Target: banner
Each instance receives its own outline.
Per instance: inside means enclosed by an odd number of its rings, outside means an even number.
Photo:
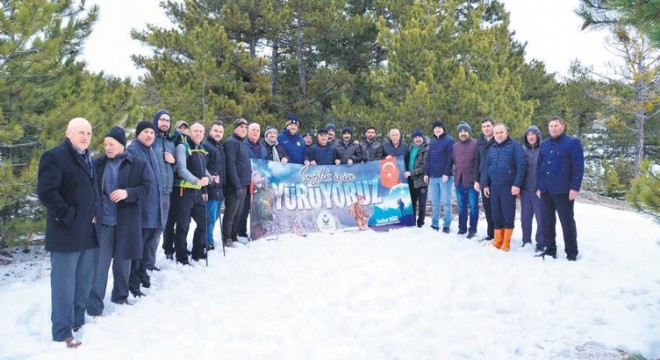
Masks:
[[[388,160],[372,161],[364,164],[344,165],[329,165],[306,166],[261,160],[252,160],[252,172],[250,222],[251,238],[256,239],[286,233],[293,233],[301,235],[313,232],[322,232],[333,233],[337,232],[369,229],[383,231],[398,227],[415,225],[408,184],[404,177],[404,165],[403,156]]]

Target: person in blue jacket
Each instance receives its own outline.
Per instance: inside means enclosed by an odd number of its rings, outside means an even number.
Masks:
[[[318,130],[317,135],[317,143],[312,145],[310,148],[310,165],[334,165],[335,158],[335,154],[336,150],[334,144],[330,143],[327,129],[323,128]]]
[[[289,162],[293,164],[304,164],[305,166],[309,165],[308,155],[304,141],[301,135],[297,133],[299,124],[299,120],[296,114],[288,114],[285,129],[279,135],[277,139],[278,143],[284,147],[289,157]]]
[[[555,212],[559,218],[562,228],[566,254],[569,261],[576,261],[578,252],[576,224],[574,218],[574,203],[579,194],[584,173],[584,159],[582,143],[576,138],[565,134],[566,126],[565,121],[559,117],[553,117],[549,122],[548,126],[550,137],[541,143],[538,161],[538,172],[537,176],[538,186],[537,194],[540,198],[541,204],[541,214],[543,225],[543,233],[546,249],[540,256],[548,255],[556,259],[556,234],[555,230],[556,222]]]
[[[494,226],[494,238],[492,245],[504,251],[509,251],[511,238],[514,227],[516,199],[520,192],[524,178],[526,166],[524,152],[520,144],[510,138],[507,127],[503,124],[496,124],[493,129],[495,142],[487,151],[481,183],[485,195],[491,201],[492,218]]]
[[[432,229],[439,231],[439,222],[440,208],[441,202],[444,209],[443,226],[442,232],[446,233],[450,233],[450,226],[452,219],[451,192],[453,186],[452,155],[453,144],[456,142],[451,136],[446,133],[445,126],[443,121],[437,120],[433,125],[432,129],[433,133],[429,145],[427,158],[424,169],[424,182],[428,184],[428,191],[432,205]]]

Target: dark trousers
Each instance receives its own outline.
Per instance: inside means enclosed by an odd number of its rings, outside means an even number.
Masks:
[[[116,226],[101,225],[101,232],[99,238],[99,248],[95,257],[96,267],[94,273],[94,279],[92,288],[87,305],[87,312],[92,316],[101,316],[104,309],[104,300],[106,293],[109,269],[112,261],[113,285],[111,295],[111,301],[116,302],[120,302],[128,298],[129,288],[128,284],[131,261],[130,259],[117,259],[114,255],[116,244]]]
[[[523,236],[523,243],[532,243],[532,221],[535,217],[537,226],[535,238],[537,246],[545,246],[543,235],[543,223],[541,213],[541,207],[540,200],[535,191],[527,190],[521,190],[521,194],[520,198],[521,202],[521,225]]]
[[[566,254],[570,257],[576,257],[578,254],[577,235],[576,224],[574,218],[574,201],[569,199],[567,194],[551,194],[547,193],[541,193],[541,216],[543,223],[543,233],[546,249],[551,252],[556,252],[557,247],[556,242],[556,219],[555,212],[561,222]]]
[[[225,213],[222,219],[222,233],[223,239],[231,238],[235,242],[237,238],[239,218],[242,212],[248,187],[242,187],[237,189],[230,188],[225,194]]]
[[[424,225],[426,213],[426,208],[428,192],[428,187],[414,188],[414,186],[411,177],[408,178],[412,203],[413,213],[413,218],[417,218],[416,223],[419,228]]]
[[[163,232],[163,243],[162,247],[166,255],[174,254],[175,250],[174,246],[175,238],[175,229],[177,218],[177,211],[179,206],[180,196],[180,187],[174,187],[172,193],[170,193],[170,207],[169,207],[167,220],[165,228]]]
[[[93,282],[96,253],[99,249],[95,248],[83,251],[67,253],[63,252],[51,252],[51,316],[53,341],[63,341],[72,335],[72,328],[82,326],[85,322],[85,312]]]
[[[162,233],[162,229],[156,228],[146,228],[142,230],[142,239],[144,247],[144,259],[132,260],[131,264],[129,282],[129,290],[134,294],[140,292],[140,285],[142,284],[146,287],[150,287],[150,277],[147,272],[148,269],[147,250],[154,242],[158,242],[159,233]]]
[[[250,211],[252,197],[248,190],[245,194],[242,210],[240,214],[237,231],[238,236],[244,237],[248,236],[247,226],[247,222]]]
[[[482,188],[481,192],[482,198],[482,202],[484,210],[486,220],[487,224],[487,236],[492,237],[490,238],[494,237],[494,227],[492,217],[491,200],[487,197],[486,197]]]
[[[156,266],[156,257],[157,251],[161,236],[164,232],[164,228],[159,228],[159,232],[153,236],[153,240],[146,244],[145,243],[144,255],[144,259],[146,262],[146,268],[149,270],[153,270]],[[170,204],[171,200],[171,194],[165,194],[161,196],[161,204],[163,211],[169,215]]]
[[[494,185],[490,187],[490,201],[493,225],[495,229],[514,229],[516,200],[516,196],[511,194],[511,185]]]
[[[175,249],[177,260],[187,262],[187,237],[190,225],[191,218],[195,221],[196,225],[193,238],[192,258],[195,260],[201,259],[205,256],[207,225],[207,216],[206,203],[202,197],[202,190],[184,189],[183,196],[179,200],[176,219],[175,244]]]

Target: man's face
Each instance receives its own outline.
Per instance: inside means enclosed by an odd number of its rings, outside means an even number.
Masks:
[[[185,124],[181,124],[177,129],[179,132],[187,135],[190,136],[190,134],[188,126]]]
[[[485,137],[492,137],[493,135],[493,124],[489,121],[485,121],[487,122],[483,122],[481,126],[482,132]]]
[[[297,133],[298,128],[298,124],[294,123],[292,123],[287,126],[287,130],[293,135]]]
[[[414,144],[418,146],[422,144],[424,140],[425,139],[421,136],[415,136],[413,139]]]
[[[463,130],[459,131],[459,138],[461,141],[465,141],[470,138],[470,133],[466,130]]]
[[[342,134],[342,138],[344,142],[348,143],[351,139],[351,133],[347,132],[345,132]]]
[[[84,151],[87,149],[90,143],[92,135],[92,129],[91,124],[87,121],[83,119],[77,119],[70,122],[67,128],[66,132],[66,136],[77,150]]]
[[[392,144],[396,145],[399,144],[400,140],[400,133],[398,129],[391,129],[389,133],[389,138]]]
[[[554,120],[549,122],[548,126],[549,132],[551,137],[555,138],[563,134],[563,133],[565,129],[565,125],[561,123],[561,122],[557,120]]]
[[[330,128],[328,130],[327,128],[328,134],[328,138],[329,142],[330,140],[334,140],[334,139],[336,135],[335,130]]]
[[[111,137],[105,137],[104,140],[104,146],[107,157],[111,159],[115,158],[119,154],[123,153],[124,149],[124,146],[119,142],[113,138]]]
[[[258,140],[260,136],[260,125],[255,123],[253,123],[249,125],[248,132],[248,138],[252,143],[256,143]]]
[[[372,141],[375,139],[376,133],[375,129],[369,129],[365,132],[365,136],[368,141]]]
[[[493,127],[493,132],[495,140],[498,144],[501,143],[506,140],[507,136],[508,136],[508,132],[504,126],[500,125]]]
[[[247,124],[241,124],[234,127],[234,134],[241,138],[245,138],[247,134],[248,126]]]
[[[310,135],[308,135],[304,137],[305,144],[308,146],[312,145],[313,143],[313,137]]]
[[[155,133],[152,128],[147,128],[143,130],[142,130],[137,137],[138,141],[144,145],[144,146],[148,147],[152,146],[153,143],[155,138]]]
[[[217,142],[218,142],[223,138],[224,134],[224,127],[220,125],[215,124],[214,126],[213,124],[210,130],[210,136]]]
[[[171,126],[171,119],[169,115],[167,114],[163,114],[159,117],[158,122],[158,128],[161,133],[166,134],[169,130]]]
[[[535,145],[538,141],[538,137],[537,134],[532,131],[529,131],[526,135],[527,142],[531,145]]]
[[[277,137],[277,133],[274,131],[270,131],[265,135],[266,139],[272,143],[274,143],[276,141]]]
[[[198,145],[201,143],[204,137],[204,126],[198,123],[194,123],[190,128],[190,136],[194,143]]]
[[[444,133],[444,129],[442,127],[438,126],[437,126],[433,128],[433,132],[436,137],[440,136]]]
[[[317,136],[318,144],[322,146],[324,146],[327,144],[328,140],[329,137],[327,133],[318,133]]]

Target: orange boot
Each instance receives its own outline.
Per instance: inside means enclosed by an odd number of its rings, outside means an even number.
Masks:
[[[508,252],[510,250],[510,246],[511,238],[513,231],[513,229],[503,229],[503,244],[501,248],[501,250]]]
[[[499,249],[500,249],[503,243],[504,239],[504,230],[506,229],[495,229],[494,232],[494,240],[492,241],[492,245]]]

